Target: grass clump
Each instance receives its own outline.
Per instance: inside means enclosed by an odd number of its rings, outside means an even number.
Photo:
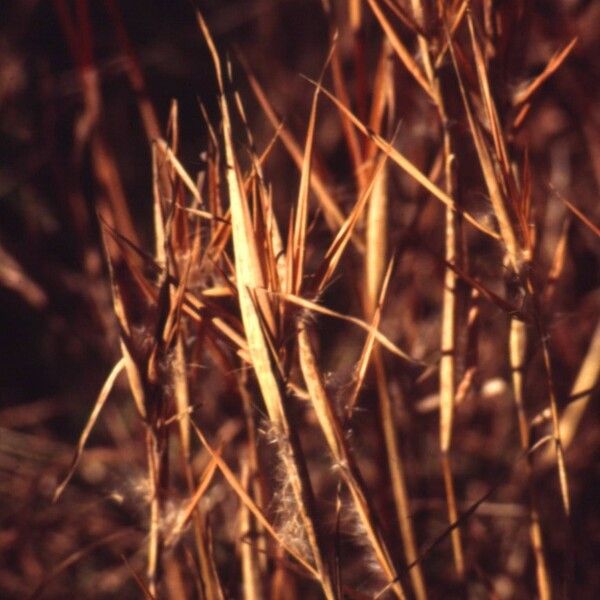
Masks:
[[[56,172],[66,171],[64,228],[71,231],[82,306],[72,311],[94,320],[102,335],[92,343],[82,324],[65,324],[62,332],[101,352],[105,381],[79,391],[88,418],[63,399],[12,402],[4,410],[3,455],[15,484],[7,492],[5,537],[16,549],[0,569],[0,588],[7,597],[49,597],[242,598],[452,598],[572,597],[596,589],[591,534],[581,534],[594,522],[592,469],[599,428],[593,420],[600,358],[599,331],[597,191],[600,184],[592,91],[577,87],[568,109],[565,90],[585,79],[580,66],[592,61],[593,8],[556,1],[553,15],[526,4],[373,0],[310,4],[315,20],[293,6],[248,2],[250,27],[230,25],[228,8],[181,9],[203,72],[201,99],[191,109],[185,94],[169,103],[160,119],[143,54],[131,37],[129,18],[113,0],[98,8],[83,0],[52,4],[73,63],[79,104],[73,114],[70,158],[48,157]],[[118,117],[103,85],[111,80],[92,35],[105,36],[109,25],[138,125],[136,145],[146,153],[145,184],[130,186],[123,174],[127,146],[111,128]],[[29,258],[30,274],[19,260],[20,246],[12,240],[0,275],[3,285],[46,318],[61,313],[51,302],[62,288],[43,276],[44,260]],[[562,21],[570,23],[561,36],[550,35]],[[301,19],[301,36],[287,18]],[[171,61],[162,76],[178,73]],[[75,427],[81,430],[74,454]]]

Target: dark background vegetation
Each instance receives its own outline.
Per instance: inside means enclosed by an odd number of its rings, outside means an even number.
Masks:
[[[103,381],[118,355],[118,342],[95,210],[101,191],[86,144],[79,148],[74,129],[82,108],[81,85],[57,11],[60,2],[21,0],[0,3],[0,598],[25,598],[65,559],[84,547],[86,551],[47,583],[44,598],[125,598],[142,597],[122,554],[139,570],[143,517],[137,509],[145,458],[135,442],[141,438],[125,383],[119,385],[89,443],[88,457],[58,505],[50,500]],[[558,72],[539,91],[526,124],[511,142],[518,156],[529,148],[538,221],[556,234],[569,213],[551,190],[557,188],[597,224],[600,186],[600,5],[592,1],[524,2],[524,14],[510,25],[515,28],[502,63],[508,71],[492,73],[498,89],[506,91],[541,71],[551,54],[577,35],[578,45]],[[535,598],[532,557],[527,553],[524,507],[511,479],[518,453],[516,424],[509,395],[484,393],[486,381],[509,378],[505,347],[496,344],[507,318],[495,307],[484,312],[478,391],[457,415],[457,487],[465,506],[500,481],[501,485],[484,515],[468,520],[465,536],[473,586],[461,587],[449,574],[448,540],[427,559],[425,570],[434,598]],[[220,2],[215,0],[200,5],[220,48],[228,50],[259,148],[265,148],[273,133],[253,98],[235,53],[243,54],[291,130],[303,141],[312,89],[299,75],[318,76],[329,46],[329,24],[319,2],[265,0]],[[181,133],[180,159],[192,175],[203,168],[207,131],[198,105],[203,104],[214,123],[218,118],[213,70],[190,3],[183,0],[122,0],[118,4],[146,81],[147,93],[164,128],[172,99],[178,101]],[[574,504],[570,522],[562,515],[555,471],[548,468],[537,475],[549,561],[558,597],[594,599],[600,588],[600,505],[598,397],[597,389],[568,458]],[[115,161],[142,246],[151,248],[151,154],[114,26],[103,1],[89,1],[94,58],[101,80],[102,102],[100,125]],[[413,326],[423,341],[422,357],[432,357],[437,343],[443,257],[442,210],[430,199],[430,212],[412,233],[405,230],[421,193],[399,174],[391,177],[394,193],[407,199],[409,209],[395,208],[390,212],[391,244],[413,234],[393,285],[387,318],[389,328]],[[550,331],[560,403],[564,405],[600,313],[598,238],[574,218],[569,226],[569,253],[558,291]],[[445,528],[443,491],[436,459],[437,413],[419,409],[435,391],[434,381],[416,385],[412,374],[391,369],[394,383],[406,391],[399,427],[409,463],[407,476],[422,546]],[[346,213],[355,201],[355,185],[336,110],[322,100],[318,120],[316,152],[334,195]],[[401,148],[418,164],[429,165],[437,133],[428,130],[426,101],[409,88],[411,79],[397,66],[397,97]],[[322,321],[322,351],[332,391],[342,396],[359,344],[346,327]],[[298,173],[280,146],[265,167],[283,225],[297,190]],[[457,125],[464,200],[489,213],[479,174],[470,172],[476,159],[463,123]],[[237,568],[229,565],[232,543],[217,527],[214,544],[223,582],[231,598],[239,597]],[[531,417],[546,407],[539,352],[532,350],[529,389]],[[367,80],[372,77],[382,31],[365,8],[364,38]],[[360,310],[351,281],[332,287],[323,302],[350,314]],[[239,416],[236,400],[221,398],[208,405],[206,420],[213,431],[224,418]],[[473,264],[481,276],[492,278],[498,274],[486,261],[499,259],[488,246],[473,247]],[[384,517],[392,514],[384,474],[370,476]],[[326,247],[329,233],[316,216],[311,261]],[[543,280],[558,237],[544,239],[537,277]],[[377,466],[378,442],[367,434],[358,443]],[[94,542],[130,526],[137,534],[94,547]],[[351,91],[356,82],[351,52],[345,52],[344,66]],[[504,117],[509,118],[509,98],[498,98]],[[215,508],[217,524],[227,514],[228,504]],[[494,2],[503,11],[510,3]]]

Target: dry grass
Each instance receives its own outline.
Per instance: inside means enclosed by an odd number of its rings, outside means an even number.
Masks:
[[[312,3],[310,10],[256,1],[245,6],[256,32],[241,27],[235,40],[218,34],[234,14],[225,5],[211,13],[182,9],[196,41],[204,75],[200,101],[192,111],[175,98],[162,119],[156,109],[142,60],[118,2],[91,3],[54,0],[52,10],[69,52],[79,105],[70,122],[69,152],[57,147],[46,160],[65,183],[54,200],[67,200],[58,231],[72,231],[78,277],[71,285],[83,303],[72,314],[94,317],[103,359],[86,361],[78,397],[9,400],[2,410],[3,524],[0,533],[0,594],[4,597],[245,598],[530,598],[589,597],[597,587],[594,464],[600,429],[595,421],[600,359],[599,235],[597,201],[600,184],[597,89],[585,89],[582,68],[597,68],[591,41],[598,33],[596,7],[555,2],[551,13],[526,4],[378,0]],[[95,33],[102,23],[114,37],[147,161],[140,201],[129,201],[119,137],[111,129],[111,110]],[[11,235],[0,249],[2,286],[44,319],[57,319],[60,265],[29,255]],[[62,324],[63,337],[86,340],[85,322]],[[31,240],[43,247],[35,210],[30,218]],[[190,121],[205,127],[194,139]]]

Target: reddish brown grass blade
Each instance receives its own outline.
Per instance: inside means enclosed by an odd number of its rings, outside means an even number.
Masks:
[[[527,103],[538,89],[557,71],[577,44],[578,38],[574,37],[564,48],[553,55],[542,72],[530,83],[526,87],[515,94],[513,100],[513,105],[521,105]]]
[[[457,207],[453,199],[444,192],[426,176],[405,157],[380,136],[371,131],[345,106],[332,94],[326,89],[321,90],[333,103],[346,113],[356,127],[366,136],[373,140],[380,149],[389,156],[390,159],[434,196],[451,209],[463,215],[465,219],[482,232],[495,239],[501,239],[498,234],[481,224],[469,213]],[[315,85],[319,85],[313,80],[308,80]]]
[[[563,201],[568,208],[585,226],[597,236],[600,237],[600,227],[596,225],[581,211],[573,204],[567,199],[563,198]]]
[[[434,95],[430,85],[420,68],[407,49],[383,12],[378,4],[377,0],[367,0],[372,10],[389,40],[400,60],[426,94],[435,100]]]
[[[280,294],[284,300],[300,307],[314,311],[327,316],[343,320],[353,324],[364,330],[366,332],[372,334],[379,343],[389,351],[404,360],[412,364],[422,365],[422,362],[411,357],[399,348],[386,336],[369,324],[358,318],[343,314],[320,305],[304,298],[290,294]]]

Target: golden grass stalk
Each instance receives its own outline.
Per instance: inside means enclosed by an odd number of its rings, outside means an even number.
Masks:
[[[162,539],[160,528],[162,492],[159,481],[162,474],[162,450],[159,446],[159,441],[151,428],[147,426],[146,433],[146,445],[148,465],[149,495],[149,506],[150,510],[149,521],[148,550],[146,574],[147,574],[149,592],[155,597],[157,591],[159,562],[162,557]]]
[[[560,420],[553,377],[554,371],[549,347],[547,341],[547,336],[545,328],[538,316],[536,323],[541,344],[543,360],[548,384],[548,390],[549,404],[551,416],[552,429],[559,481],[564,512],[568,516],[571,511],[571,504],[567,472],[566,467],[563,444],[561,439],[560,426]]]
[[[374,344],[374,338],[370,334],[361,357],[355,394],[358,393],[360,382],[364,378],[369,356],[372,352],[379,404],[380,427],[383,434],[389,473],[400,532],[407,564],[415,563],[418,557],[418,551],[413,530],[410,504],[405,477],[405,470],[397,439],[395,415],[387,386],[387,379],[381,349]],[[366,239],[367,243],[364,266],[366,287],[363,303],[366,317],[378,324],[383,300],[387,291],[395,260],[390,261],[389,269],[384,279],[384,266],[386,261],[388,232],[387,223],[388,194],[386,164],[382,164],[372,174],[373,184],[368,209]],[[382,65],[382,72],[377,81],[379,85],[375,87],[370,124],[381,131],[385,102],[391,99],[385,88],[391,86],[390,71]],[[416,563],[409,573],[416,599],[422,600],[426,598],[424,579],[420,565]],[[351,403],[347,410],[352,411],[354,401],[351,397]],[[382,57],[387,56],[385,45],[382,50]],[[391,114],[393,106],[387,107]]]
[[[452,266],[458,263],[458,226],[456,213],[447,205],[445,213],[445,260],[446,264],[442,302],[440,377],[439,382],[440,404],[440,448],[442,455],[442,469],[447,499],[448,515],[451,524],[458,520],[457,504],[449,456],[456,397],[456,351],[457,275]],[[454,155],[443,91],[437,74],[434,69],[428,42],[423,35],[418,35],[418,42],[425,71],[439,118],[443,142],[443,151],[445,190],[449,197],[454,197]],[[451,537],[455,568],[459,578],[464,576],[464,555],[459,527],[451,529]],[[426,15],[426,8],[420,0],[413,0],[411,4],[416,21],[423,28]],[[447,18],[442,7],[440,16],[445,26]]]
[[[523,387],[524,379],[525,357],[527,342],[527,326],[521,319],[511,318],[509,341],[509,351],[512,379],[514,400],[516,405],[521,446],[523,450],[529,449],[529,425],[524,406],[524,392]]]
[[[394,582],[397,578],[397,574],[375,518],[375,514],[368,500],[368,493],[364,488],[361,477],[354,459],[347,446],[342,428],[334,408],[326,392],[316,361],[310,338],[309,324],[300,325],[298,333],[298,343],[300,364],[309,395],[318,420],[336,464],[351,493],[357,513],[364,527],[378,561],[389,582]],[[405,593],[400,583],[398,582],[392,587],[398,598],[406,598]]]
[[[567,474],[560,434],[558,410],[554,388],[552,363],[538,298],[532,281],[524,266],[529,253],[524,251],[522,244],[527,243],[529,236],[523,225],[527,222],[528,198],[524,200],[523,207],[514,201],[515,215],[521,224],[521,241],[519,239],[508,204],[508,194],[516,194],[516,186],[510,178],[510,169],[507,152],[489,83],[485,61],[477,40],[472,15],[468,11],[467,19],[482,100],[484,104],[494,143],[494,151],[486,143],[479,125],[475,118],[461,74],[456,54],[450,41],[449,46],[469,125],[493,208],[498,221],[501,235],[506,251],[509,264],[520,279],[525,291],[533,301],[533,316],[541,346],[548,385],[548,392],[559,480],[563,505],[566,514],[570,514],[570,503]]]
[[[156,375],[155,365],[158,340],[154,336],[150,352],[145,347],[136,328],[149,337],[155,316],[150,309],[138,322],[131,322],[134,303],[156,301],[153,292],[142,278],[137,268],[130,263],[120,238],[105,226],[102,231],[108,260],[113,296],[113,303],[120,329],[121,337],[120,342],[130,387],[136,407],[145,427],[146,458],[148,470],[149,501],[149,528],[146,572],[148,580],[149,594],[156,595],[158,565],[162,549],[162,541],[160,531],[160,520],[164,450],[162,438],[165,432],[159,433],[157,429],[157,417],[161,412],[160,400],[156,393]],[[121,255],[116,254],[117,248]]]
[[[212,481],[218,465],[213,457],[204,470],[200,479],[199,484],[186,504],[179,513],[175,524],[169,533],[169,537],[167,543],[169,545],[176,540],[182,533],[185,527],[191,519],[198,504],[206,492]]]
[[[393,84],[393,65],[390,59],[392,54],[392,49],[387,38],[385,36],[382,40],[378,61],[373,83],[373,96],[371,102],[371,107],[368,128],[369,130],[380,132],[384,123],[384,118],[387,113],[387,121],[390,125],[392,116],[395,115],[395,93]],[[374,141],[366,139],[365,160],[367,166],[371,161],[376,156],[378,149]]]
[[[435,68],[439,69],[445,59],[449,45],[449,40],[451,40],[459,27],[466,13],[470,0],[464,0],[462,2],[456,11],[449,29],[449,36],[444,36],[443,44],[436,57],[435,62]],[[443,9],[443,5],[440,5],[440,9]]]
[[[530,444],[529,426],[524,407],[524,391],[523,387],[526,349],[527,343],[527,331],[525,322],[512,317],[509,338],[509,353],[512,376],[513,394],[516,406],[521,445],[522,451],[527,452]],[[530,515],[529,532],[536,565],[536,577],[539,596],[541,600],[551,600],[551,584],[545,554],[536,496],[533,487],[531,462],[528,456],[527,465],[527,471],[530,495]]]
[[[410,577],[416,598],[426,598],[425,584],[421,568],[417,561],[419,555],[412,523],[412,514],[406,481],[405,470],[397,438],[395,414],[387,385],[387,379],[383,361],[379,347],[375,347],[373,351],[376,381],[378,394],[380,420],[383,433],[390,477],[400,531],[407,563],[413,565],[410,571]]]
[[[246,201],[233,147],[231,124],[219,57],[207,27],[202,17],[198,14],[198,21],[213,58],[220,95],[220,102],[232,228],[238,296],[251,360],[270,419],[283,436],[283,443],[290,446],[288,450],[282,453],[304,529],[312,554],[310,560],[314,561],[325,596],[329,599],[335,598],[328,568],[322,557],[322,544],[313,518],[314,510],[311,485],[299,446],[289,425],[284,402],[281,378],[268,338],[273,335],[275,325],[269,299],[262,291],[265,285],[264,273],[259,254],[248,206]]]
[[[313,285],[314,293],[318,296],[323,290],[332,277],[334,272],[338,266],[350,240],[352,239],[356,228],[360,221],[371,195],[380,173],[384,168],[387,157],[384,155],[379,158],[373,170],[367,186],[362,190],[358,199],[329,246],[315,274],[315,281]]]
[[[313,96],[307,130],[298,197],[295,207],[295,217],[288,244],[288,258],[287,271],[290,281],[286,283],[284,290],[297,295],[302,287],[304,270],[306,243],[306,233],[308,214],[309,186],[312,161],[312,156],[319,92],[319,88],[315,88]],[[320,82],[324,74],[326,67],[335,51],[335,47],[333,44],[330,53],[321,72]]]
[[[384,274],[388,242],[387,219],[388,219],[387,174],[384,164],[382,169],[375,173],[373,187],[368,207],[366,235],[365,269],[366,291],[366,317],[371,318],[375,310]]]
[[[267,494],[265,479],[261,470],[258,451],[258,434],[253,412],[253,399],[247,387],[247,373],[241,373],[237,379],[239,392],[242,400],[246,425],[246,434],[248,438],[247,449],[247,460],[249,472],[248,476],[250,481],[247,489],[260,507],[265,506],[265,498]],[[256,533],[257,539],[252,542],[253,552],[258,552],[259,569],[262,575],[267,571],[267,552],[266,541],[262,525],[248,515],[249,522],[252,526],[252,530]]]
[[[260,558],[256,550],[256,543],[255,539],[257,532],[252,514],[248,508],[244,503],[240,503],[239,514],[240,548],[242,571],[242,587],[244,600],[259,600],[264,597],[261,574]],[[241,483],[245,490],[249,493],[251,488],[250,478],[251,472],[248,462],[243,462],[241,468]]]
[[[494,158],[484,139],[481,129],[475,118],[460,71],[454,47],[447,32],[450,52],[457,76],[466,114],[490,199],[499,225],[502,240],[504,244],[509,262],[516,273],[520,273],[523,261],[522,251],[508,209],[504,182],[494,163]],[[472,27],[471,21],[469,21],[472,43],[475,52],[478,75],[482,93],[488,113],[488,118],[492,124],[493,130],[499,134],[494,106],[489,90],[485,67]]]
[[[579,370],[569,396],[571,401],[564,410],[560,418],[560,436],[565,450],[573,443],[577,429],[592,396],[593,391],[597,384],[600,374],[600,320],[594,331],[588,350]]]

